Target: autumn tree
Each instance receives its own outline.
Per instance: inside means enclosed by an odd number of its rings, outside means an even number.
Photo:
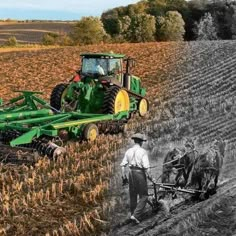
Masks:
[[[56,45],[56,42],[59,37],[59,34],[51,32],[44,34],[42,40],[42,44],[47,46],[52,45]]]
[[[130,25],[126,32],[127,36],[127,39],[132,42],[143,42],[154,41],[155,39],[155,33],[156,29],[155,22],[155,17],[147,14],[138,14],[134,16],[131,19]]]
[[[12,37],[9,37],[5,43],[6,46],[14,47],[17,46],[18,43],[16,37],[14,36],[10,36]]]
[[[185,30],[184,25],[185,27],[185,23],[180,13],[176,11],[168,11],[164,17],[157,17],[157,26],[156,30],[157,40],[164,41],[182,41],[184,38]]]
[[[142,14],[147,13],[148,7],[148,2],[146,1],[140,1],[135,4],[131,4],[127,6],[127,15],[130,17],[132,17],[138,14]]]
[[[195,34],[196,32],[196,39],[199,40],[216,40],[217,38],[217,31],[216,26],[213,19],[212,15],[210,13],[206,13],[200,20],[199,23],[196,23]]]
[[[129,31],[131,23],[131,18],[129,16],[126,16],[122,17],[119,21],[119,27],[120,31],[118,37],[119,35],[120,41],[125,41],[129,40]]]
[[[105,31],[110,35],[115,38],[120,37],[124,32],[124,28],[126,28],[127,24],[127,18],[128,20],[137,15],[140,14],[146,13],[147,6],[147,2],[145,1],[141,1],[135,4],[131,4],[125,7],[119,7],[111,9],[101,14],[101,20],[103,23]],[[124,23],[124,27],[122,26]]]
[[[84,17],[79,21],[77,22],[71,35],[71,37],[74,41],[75,44],[81,44],[79,45],[90,44],[94,44],[102,42],[106,36],[105,29],[104,31],[103,25],[101,21],[98,17]]]

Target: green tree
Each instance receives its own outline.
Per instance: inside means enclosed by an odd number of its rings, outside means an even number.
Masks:
[[[167,4],[167,7],[168,11],[172,11],[176,10],[180,12],[184,11],[185,9],[186,11],[187,5],[187,1],[183,0],[166,0]]]
[[[126,16],[122,17],[119,21],[119,26],[120,30],[119,35],[119,39],[120,41],[124,41],[129,40],[129,31],[131,23],[131,18],[129,16]]]
[[[120,33],[119,22],[119,16],[118,9],[114,8],[116,9],[113,9],[103,13],[101,17],[101,20],[103,24],[105,31],[112,36],[117,35]]]
[[[165,0],[148,0],[149,4],[147,5],[149,5],[148,9],[148,13],[152,15],[157,17],[158,16],[163,16],[165,14],[167,6],[167,1]]]
[[[77,22],[71,35],[71,37],[74,41],[75,44],[85,45],[86,44],[94,44],[102,42],[106,36],[106,34],[103,25],[101,21],[98,17],[84,17],[79,21]]]
[[[196,35],[196,39],[199,40],[215,40],[218,38],[217,35],[216,25],[215,24],[212,16],[210,13],[206,13],[200,20],[199,23],[196,23],[195,31]]]
[[[110,17],[103,20],[103,22],[105,31],[112,36],[118,35],[120,32],[120,28],[118,16],[117,18],[113,17]]]
[[[164,41],[182,41],[184,38],[185,30],[184,25],[185,27],[185,23],[180,13],[176,11],[168,11],[164,17],[158,17],[157,20],[157,33],[156,31],[157,40]]]
[[[127,6],[127,15],[130,17],[132,17],[138,14],[143,14],[147,13],[148,5],[149,4],[145,1],[141,1],[135,4],[131,4]]]
[[[131,22],[129,27],[127,31],[127,39],[132,42],[143,42],[154,41],[155,39],[155,33],[156,29],[155,22],[155,17],[147,14],[140,14],[136,15],[131,18]]]

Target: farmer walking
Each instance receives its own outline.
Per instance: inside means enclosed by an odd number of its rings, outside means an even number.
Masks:
[[[134,141],[134,146],[128,149],[125,154],[121,164],[123,185],[129,183],[130,208],[131,212],[131,220],[138,224],[143,213],[148,199],[147,177],[150,178],[150,167],[148,155],[146,150],[142,148],[143,142],[147,140],[144,135],[140,133],[136,133],[131,137]],[[129,178],[128,180],[125,174],[125,167],[129,166]],[[138,198],[139,196],[139,202]]]

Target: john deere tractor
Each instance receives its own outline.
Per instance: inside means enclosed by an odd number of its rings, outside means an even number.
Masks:
[[[115,114],[124,111],[128,111],[131,113],[137,111],[139,112],[140,116],[144,116],[148,110],[148,100],[145,98],[146,90],[141,87],[141,80],[137,76],[131,75],[130,71],[134,64],[134,60],[130,58],[125,58],[125,55],[109,53],[87,53],[81,54],[82,60],[82,65],[80,69],[69,83],[58,84],[52,91],[50,101],[50,105],[57,110],[65,112],[68,111],[75,111],[83,113],[102,114]]]
[[[68,83],[57,84],[51,93],[50,104],[37,96],[42,93],[35,91],[16,91],[22,94],[12,99],[7,103],[3,103],[0,99],[0,160],[6,162],[6,154],[9,158],[8,151],[8,146],[12,147],[17,147],[17,152],[22,148],[26,154],[22,160],[29,155],[24,148],[36,150],[42,155],[47,155],[52,158],[66,151],[53,142],[57,140],[65,141],[69,139],[94,141],[99,133],[110,134],[116,134],[125,131],[127,121],[133,112],[137,112],[140,116],[144,116],[148,110],[148,102],[145,97],[146,91],[141,86],[141,81],[138,77],[131,75],[131,69],[134,65],[134,60],[123,55],[110,53],[87,53],[82,55],[82,66]],[[18,163],[18,156],[12,155],[9,161],[14,159]],[[7,145],[6,153],[1,156],[1,150],[5,149],[5,145]]]

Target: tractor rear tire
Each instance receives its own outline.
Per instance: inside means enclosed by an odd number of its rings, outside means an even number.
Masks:
[[[83,131],[83,136],[84,140],[88,141],[92,141],[96,140],[97,137],[99,133],[97,125],[93,124],[94,123],[90,123],[86,125]]]
[[[62,106],[62,100],[64,95],[65,97],[65,93],[64,93],[67,87],[67,84],[62,83],[57,85],[56,86],[52,91],[50,98],[50,103],[51,107],[52,107],[59,111],[60,110]]]
[[[104,98],[103,109],[102,109],[104,114],[115,114],[122,111],[129,111],[130,107],[130,99],[128,93],[123,89],[115,86],[111,86],[106,92]]]

